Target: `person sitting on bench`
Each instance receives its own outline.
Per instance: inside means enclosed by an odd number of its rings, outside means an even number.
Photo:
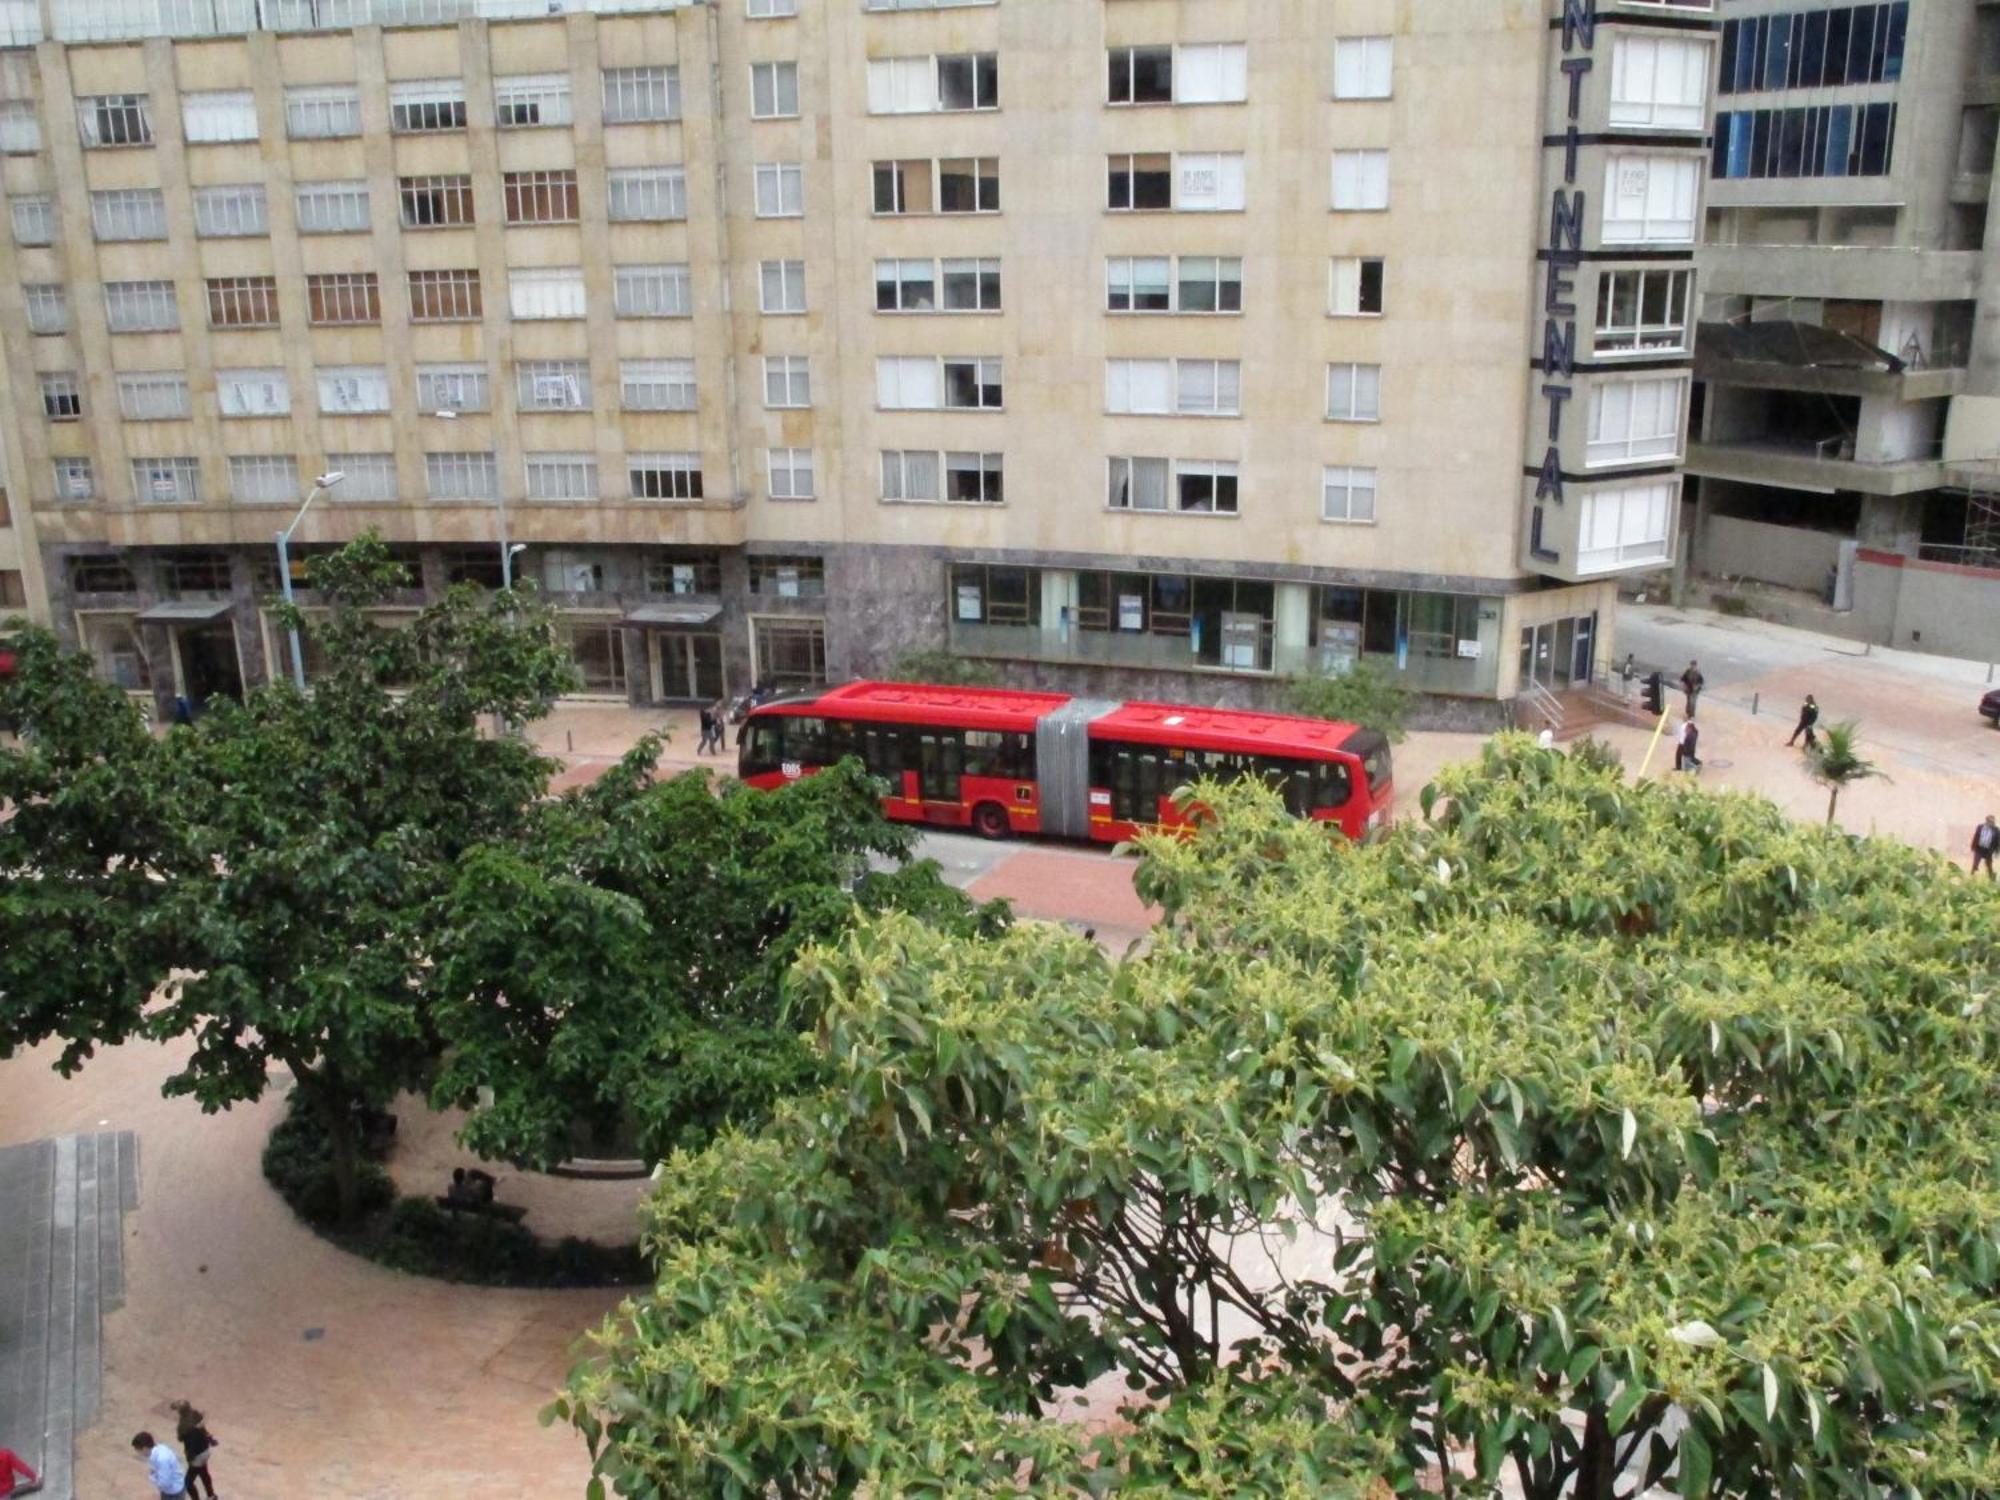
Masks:
[[[469,1207],[484,1207],[493,1204],[496,1179],[491,1174],[479,1169],[453,1168],[451,1185],[446,1195],[448,1202]]]

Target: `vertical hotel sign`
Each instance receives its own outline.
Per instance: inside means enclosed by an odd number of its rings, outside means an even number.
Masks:
[[[1565,410],[1573,396],[1577,333],[1576,275],[1583,259],[1583,233],[1587,196],[1578,184],[1583,79],[1592,71],[1597,19],[1596,0],[1562,0],[1562,71],[1567,89],[1562,182],[1553,188],[1547,247],[1541,392],[1548,402],[1547,442],[1539,470],[1535,501],[1565,502],[1560,446]]]

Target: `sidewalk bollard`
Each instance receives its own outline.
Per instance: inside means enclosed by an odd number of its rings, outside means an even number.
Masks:
[[[574,753],[573,731],[566,731],[566,745],[568,753]]]
[[[1761,693],[1753,693],[1753,699],[1752,712],[1753,716],[1757,715],[1759,711]]]

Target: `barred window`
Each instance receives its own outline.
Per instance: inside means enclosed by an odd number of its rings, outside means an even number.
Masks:
[[[200,468],[197,460],[189,457],[133,458],[131,464],[134,499],[140,503],[198,503],[201,498]]]
[[[685,169],[677,164],[672,166],[616,169],[606,173],[608,218],[615,222],[632,222],[681,220],[687,217]]]
[[[510,310],[515,320],[578,319],[585,317],[585,285],[581,266],[512,270],[509,275]]]
[[[249,369],[218,369],[215,373],[218,408],[221,416],[226,418],[275,416],[289,413],[291,406],[287,374],[283,368],[253,368]]]
[[[321,367],[316,372],[319,411],[329,414],[357,414],[387,412],[390,405],[390,387],[386,368],[382,366],[350,366],[346,367]]]
[[[166,238],[166,220],[163,193],[158,189],[116,189],[90,192],[90,203],[94,237],[101,242],[162,240]]]
[[[306,279],[309,305],[309,322],[315,326],[366,325],[380,323],[379,283],[375,272],[327,273],[308,275]]]
[[[773,409],[803,408],[811,405],[809,362],[807,356],[767,356],[764,360],[764,406]]]
[[[351,85],[289,87],[285,92],[285,100],[288,138],[295,140],[352,137],[362,133],[358,89]]]
[[[63,501],[80,501],[94,498],[96,491],[91,460],[86,457],[57,457],[53,462],[56,499]]]
[[[87,148],[150,145],[154,141],[148,96],[143,94],[111,94],[79,97],[76,102],[82,144]]]
[[[816,494],[813,451],[805,448],[773,448],[767,450],[768,493],[771,499],[812,499]]]
[[[399,488],[395,455],[388,452],[355,452],[351,453],[328,453],[327,467],[344,475],[342,483],[331,492],[334,499],[346,502],[384,502],[397,500]]]
[[[765,314],[790,314],[803,313],[807,310],[803,260],[778,260],[762,262],[760,268],[760,310]]]
[[[479,275],[477,269],[450,269],[408,272],[411,320],[418,323],[431,322],[475,321],[482,316],[483,308]]]
[[[122,557],[109,554],[71,556],[70,561],[70,578],[72,589],[79,594],[129,593],[138,592],[138,584],[129,563]]]
[[[369,186],[364,179],[298,183],[295,190],[295,205],[298,230],[302,235],[367,231],[371,222]]]
[[[572,121],[571,81],[567,74],[505,76],[495,80],[495,124],[501,128],[519,128],[566,125]]]
[[[517,366],[517,396],[520,409],[527,411],[584,411],[591,407],[589,362],[580,360],[535,360],[519,362]]]
[[[230,456],[228,460],[232,500],[241,503],[281,503],[298,500],[303,492],[300,487],[297,462],[294,458],[263,455]]]
[[[237,91],[196,91],[183,93],[181,99],[185,140],[191,143],[210,143],[256,141],[260,134],[253,92],[247,90]]]
[[[606,124],[678,120],[681,115],[680,71],[675,65],[604,69],[603,74],[603,120]]]
[[[18,246],[48,246],[55,241],[56,217],[52,198],[48,195],[14,196],[10,201],[13,235]]]
[[[690,452],[629,453],[627,463],[631,498],[650,500],[697,500],[703,498],[703,482],[699,455]]]
[[[586,452],[529,453],[525,458],[527,497],[532,500],[575,500],[596,498],[598,491],[598,471],[596,458]]]
[[[421,364],[416,367],[418,406],[422,412],[482,412],[489,409],[490,401],[488,374],[485,366],[476,364]]]
[[[404,228],[420,228],[469,225],[474,222],[474,204],[471,177],[463,175],[403,177],[399,179],[401,222]]]
[[[691,315],[691,280],[689,266],[683,262],[646,265],[614,266],[614,299],[616,315],[624,318],[677,317]]]
[[[44,415],[53,422],[67,422],[79,420],[82,413],[82,402],[79,381],[74,372],[42,373],[39,383]]]
[[[457,79],[431,79],[392,84],[390,91],[392,132],[400,134],[463,130],[466,126],[466,104],[463,82]]]
[[[761,163],[754,166],[755,212],[757,217],[793,217],[803,215],[803,186],[801,165],[792,163]]]
[[[107,322],[112,332],[174,331],[180,327],[179,311],[173,282],[165,280],[105,283],[104,291]],[[260,278],[268,284],[270,278]]]
[[[694,411],[697,405],[696,363],[690,358],[623,361],[620,367],[622,407],[628,411]]]
[[[66,331],[68,323],[68,312],[64,287],[59,284],[26,284],[22,289],[28,325],[31,333],[42,335],[60,334]]]
[[[164,592],[176,597],[195,595],[221,596],[232,588],[230,558],[224,553],[203,551],[171,553],[162,561]]]
[[[498,496],[497,466],[494,454],[488,451],[429,453],[425,455],[427,491],[430,498],[436,500],[492,500]]]
[[[184,373],[173,371],[148,371],[144,372],[120,372],[116,378],[121,416],[128,421],[176,420],[191,417],[191,400],[189,383]]]
[[[266,276],[211,278],[206,281],[209,326],[213,328],[257,328],[278,326],[280,317],[275,278]]]
[[[510,172],[503,175],[503,191],[506,223],[514,225],[575,223],[579,217],[579,199],[576,173],[572,170]]]
[[[0,154],[33,154],[41,151],[42,143],[39,117],[32,102],[24,100],[0,101]]]
[[[262,184],[231,184],[196,188],[193,193],[196,233],[203,237],[229,237],[260,236],[268,234],[267,198]]]

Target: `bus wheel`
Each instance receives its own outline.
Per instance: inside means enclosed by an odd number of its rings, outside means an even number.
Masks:
[[[987,802],[978,805],[974,810],[972,824],[975,831],[982,836],[991,839],[1006,837],[1011,833],[1011,825],[1005,809],[998,804]]]

